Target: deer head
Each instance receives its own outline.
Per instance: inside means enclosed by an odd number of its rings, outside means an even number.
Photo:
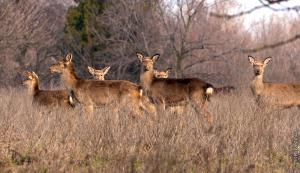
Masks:
[[[253,56],[248,56],[249,61],[252,65],[254,72],[255,76],[259,76],[264,74],[264,70],[267,65],[270,61],[271,59],[270,57],[266,58],[263,60],[258,60],[252,57]]]
[[[39,79],[37,75],[36,76],[35,72],[31,72],[27,71],[26,73],[25,71],[25,75],[27,78],[24,82],[23,80],[23,85],[27,87],[29,92],[30,92],[32,95],[34,91],[39,90]]]
[[[160,55],[158,54],[155,55],[151,57],[145,56],[140,53],[137,53],[137,56],[138,58],[141,62],[142,63],[145,70],[146,71],[152,71],[154,67],[154,63],[158,60]]]
[[[109,70],[110,68],[110,66],[104,68],[100,70],[95,69],[89,66],[88,65],[88,70],[91,75],[93,75],[94,78],[100,80],[105,80],[105,76]]]
[[[72,54],[68,54],[65,59],[60,60],[55,64],[53,64],[50,68],[51,73],[62,73],[70,68],[72,64]]]
[[[160,71],[154,70],[154,74],[156,78],[168,78],[169,74],[171,69],[167,69],[166,71]]]

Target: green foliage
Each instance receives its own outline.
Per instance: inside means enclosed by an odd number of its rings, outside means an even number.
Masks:
[[[67,40],[71,46],[78,50],[83,51],[89,54],[96,50],[102,49],[95,37],[95,31],[99,32],[103,30],[101,26],[98,25],[97,19],[103,14],[104,6],[104,0],[84,0],[79,2],[78,6],[72,7],[68,10],[67,16],[66,29]]]
[[[107,159],[100,156],[97,156],[93,158],[92,163],[92,167],[96,169],[96,170],[101,168],[105,166],[104,165],[109,161]]]
[[[41,168],[40,168],[39,172],[42,173],[48,173],[48,171],[49,173],[48,168],[43,167]]]
[[[32,161],[30,156],[28,154],[22,155],[16,152],[13,152],[12,156],[11,157],[11,162],[16,165],[23,165],[25,163],[30,163]]]

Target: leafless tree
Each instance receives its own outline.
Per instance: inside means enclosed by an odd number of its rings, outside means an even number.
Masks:
[[[200,77],[214,74],[200,73],[197,66],[207,62],[211,62],[226,59],[226,56],[238,50],[240,43],[239,39],[232,39],[236,34],[237,27],[236,22],[221,20],[212,18],[208,15],[211,5],[208,5],[206,0],[189,0],[185,1],[181,0],[171,2],[159,0],[149,2],[138,0],[122,0],[120,1],[110,0],[103,15],[98,18],[96,23],[106,27],[110,33],[108,37],[103,30],[92,29],[94,35],[98,38],[97,42],[105,45],[105,49],[94,54],[90,63],[94,66],[112,65],[111,72],[116,71],[113,78],[136,80],[138,77],[138,73],[135,56],[135,51],[142,51],[148,54],[161,53],[163,57],[158,64],[162,68],[167,68],[172,66],[175,71],[175,77],[190,76],[196,76]],[[135,74],[135,79],[131,78],[132,74]]]
[[[253,13],[258,10],[260,9],[267,8],[275,12],[295,12],[299,13],[300,9],[300,5],[288,6],[290,7],[284,6],[277,6],[275,5],[280,5],[285,2],[290,2],[294,1],[295,3],[295,0],[257,0],[262,4],[258,6],[256,6],[248,10],[239,12],[240,13],[232,14],[227,14],[225,13],[221,14],[214,12],[209,13],[213,16],[220,18],[231,19],[236,18]],[[273,43],[268,43],[259,47],[252,48],[248,49],[244,49],[243,52],[248,53],[252,53],[260,51],[267,49],[272,49],[295,41],[299,39],[300,39],[300,31],[292,36],[289,37]]]
[[[97,38],[99,43],[104,45],[105,49],[95,53],[93,63],[98,64],[109,64],[112,68],[111,72],[115,72],[113,75],[118,79],[124,79],[137,80],[139,71],[139,69],[136,62],[135,53],[142,50],[149,54],[153,53],[159,49],[158,41],[159,33],[159,28],[154,24],[152,11],[155,10],[156,1],[132,0],[110,0],[103,15],[96,19],[98,23],[108,30],[110,36],[107,36],[103,30],[95,30],[94,34]],[[133,73],[135,77],[132,79]]]
[[[9,0],[0,1],[0,37],[1,77],[1,84],[15,84],[19,82],[23,71],[28,68],[37,72],[43,76],[47,73],[47,67],[51,61],[51,57],[55,57],[61,54],[60,44],[59,40],[61,40],[64,26],[64,15],[67,7],[56,1],[47,2],[43,0],[29,0],[25,1]]]
[[[174,60],[175,77],[180,77],[190,75],[194,75],[200,72],[191,72],[193,67],[197,65],[226,58],[226,56],[240,49],[239,41],[234,39],[234,34],[238,28],[235,22],[227,22],[223,20],[216,20],[207,15],[213,6],[219,4],[217,0],[214,5],[205,0],[178,0],[175,2],[171,1],[168,3],[161,1],[158,7],[157,20],[161,23],[162,33],[163,34],[162,38],[165,38],[167,43],[165,49],[167,51],[171,50],[170,55]],[[233,4],[227,3],[228,4],[223,3],[225,7]]]

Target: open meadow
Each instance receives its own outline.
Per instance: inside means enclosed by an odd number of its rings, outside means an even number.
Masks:
[[[280,111],[270,112],[262,110],[256,106],[253,97],[248,89],[242,89],[228,95],[219,95],[213,96],[208,106],[216,121],[210,126],[202,116],[197,116],[191,108],[186,115],[174,113],[170,111],[162,112],[156,117],[146,114],[140,117],[132,117],[126,106],[114,105],[96,110],[91,121],[87,121],[85,115],[81,114],[80,105],[73,110],[55,109],[49,109],[33,106],[25,90],[17,89],[1,89],[0,110],[0,172],[212,172],[223,173],[246,172],[299,172],[300,166],[299,159],[300,119],[299,112],[297,108]],[[114,107],[118,107],[118,111],[112,111]]]

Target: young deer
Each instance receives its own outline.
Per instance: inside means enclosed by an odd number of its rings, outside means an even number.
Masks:
[[[91,75],[93,75],[94,78],[100,80],[105,80],[105,75],[106,75],[110,68],[109,66],[104,68],[100,70],[95,69],[89,66],[88,65],[88,70]]]
[[[167,71],[160,71],[154,70],[154,76],[157,78],[168,78],[169,77],[170,69],[165,70]]]
[[[262,106],[261,102],[262,103],[267,106],[277,108],[286,108],[294,106],[299,106],[300,104],[300,85],[299,83],[295,84],[291,83],[274,83],[264,82],[263,80],[264,72],[265,68],[269,62],[270,62],[271,58],[267,58],[263,60],[258,60],[252,57],[253,56],[248,56],[249,60],[249,61],[253,67],[254,72],[255,76],[252,82],[251,83],[251,89],[253,93],[256,97],[256,101]]]
[[[133,108],[134,114],[140,114],[139,109],[140,107],[148,109],[147,104],[145,105],[142,104],[142,95],[143,91],[141,87],[135,84],[128,81],[118,80],[102,80],[104,81],[96,80],[86,80],[78,78],[75,72],[72,60],[72,55],[68,54],[66,58],[59,61],[55,64],[50,67],[51,73],[60,73],[64,82],[68,88],[74,91],[75,98],[84,106],[85,112],[89,115],[93,115],[93,111],[94,107],[103,106],[107,104],[116,102],[119,103],[123,103],[127,100],[126,104]]]
[[[199,79],[195,78],[176,79],[168,78],[154,78],[154,71],[153,67],[155,63],[159,57],[159,55],[155,55],[151,57],[145,56],[137,52],[137,56],[143,65],[144,71],[140,76],[141,84],[145,92],[149,97],[155,103],[159,109],[165,109],[166,106],[173,106],[185,102],[190,101],[197,113],[199,113],[202,109],[206,118],[207,118],[209,122],[213,122],[213,117],[208,113],[205,102],[209,99],[209,96],[213,93],[213,89],[212,85],[205,82]]]
[[[39,79],[37,75],[33,72],[26,72],[25,74],[28,79],[23,82],[23,85],[27,86],[28,92],[33,98],[33,102],[41,105],[48,106],[57,106],[70,107],[74,107],[74,104],[72,96],[70,95],[68,91],[64,90],[40,90],[39,87]]]

